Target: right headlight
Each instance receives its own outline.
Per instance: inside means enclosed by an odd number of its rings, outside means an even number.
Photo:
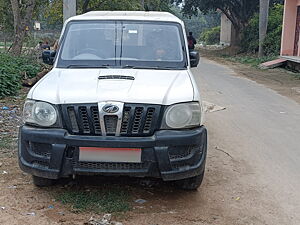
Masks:
[[[196,127],[201,125],[201,107],[199,103],[197,102],[191,102],[187,103],[182,103],[169,106],[166,110],[164,116],[161,129],[179,129]]]
[[[23,113],[23,119],[25,123],[30,124],[36,125],[44,127],[50,127],[54,125],[57,125],[58,119],[58,114],[56,108],[52,105],[46,102],[39,101],[27,100],[25,103]]]

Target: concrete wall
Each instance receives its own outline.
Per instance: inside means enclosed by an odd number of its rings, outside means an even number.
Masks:
[[[283,23],[282,42],[281,43],[281,55],[284,56],[293,56],[293,55],[295,40],[296,19],[297,15],[297,6],[300,5],[300,0],[285,0],[284,14]],[[300,50],[300,46],[299,44],[299,49],[297,50]],[[299,51],[298,54],[299,56]]]
[[[231,44],[232,36],[232,25],[231,21],[227,18],[225,14],[222,13],[221,16],[221,29],[220,40],[220,44],[225,45],[229,45]]]

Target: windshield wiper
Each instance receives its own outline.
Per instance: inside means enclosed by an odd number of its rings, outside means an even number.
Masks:
[[[148,69],[163,70],[169,70],[178,69],[174,67],[162,67],[152,66],[154,67],[150,66],[136,66],[130,65],[126,65],[121,67],[124,69]]]
[[[103,65],[86,65],[74,64],[72,65],[68,65],[67,68],[109,68],[110,65],[105,65],[107,64]]]

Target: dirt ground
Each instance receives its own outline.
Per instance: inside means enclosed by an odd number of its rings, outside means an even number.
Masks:
[[[74,181],[69,180],[48,188],[37,188],[32,183],[30,175],[22,172],[18,167],[16,146],[17,136],[17,128],[21,123],[21,109],[25,94],[29,90],[25,90],[18,98],[7,98],[0,101],[0,129],[1,133],[0,158],[0,224],[8,225],[19,224],[37,224],[41,225],[52,224],[85,224],[91,216],[102,216],[91,212],[78,212],[54,199],[58,192],[79,187],[87,191],[99,189],[104,182],[108,185],[116,186],[126,189],[133,209],[125,213],[116,213],[112,215],[114,219],[124,224],[151,225],[179,224],[196,225],[221,224],[225,225],[252,224],[275,224],[288,224],[288,217],[282,214],[282,209],[276,204],[268,190],[255,179],[251,168],[245,160],[231,156],[222,148],[213,144],[209,145],[206,175],[204,181],[200,189],[195,192],[187,192],[178,190],[170,184],[155,180],[146,180],[127,178],[101,178],[100,182],[89,178],[87,183],[85,178],[78,178]],[[300,81],[284,71],[278,70],[261,71],[252,67],[226,61],[222,59],[214,59],[229,66],[239,75],[248,77],[273,89],[281,94],[289,97],[300,103],[300,93],[296,87],[300,87]],[[210,143],[215,143],[216,138],[214,132],[209,130]],[[144,204],[135,203],[136,198],[146,200]],[[6,106],[10,109],[2,109]]]

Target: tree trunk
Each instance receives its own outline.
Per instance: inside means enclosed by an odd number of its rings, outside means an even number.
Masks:
[[[264,52],[263,45],[267,32],[268,23],[269,5],[270,0],[260,0],[260,6],[259,23],[259,57],[260,57],[264,56]]]
[[[145,1],[144,0],[140,0],[141,8],[143,10],[145,10]]]
[[[36,0],[29,0],[25,1],[24,8],[24,12],[21,12],[21,5],[20,5],[18,0],[10,0],[12,8],[14,20],[14,36],[13,43],[9,51],[13,55],[17,56],[21,54],[24,39],[26,35],[26,26],[30,27],[29,26],[30,23],[32,18],[33,12],[35,6]]]
[[[4,49],[6,53],[7,47],[6,34],[4,34]]]
[[[84,0],[82,7],[82,12],[85,13],[88,11],[88,7],[90,0]]]

